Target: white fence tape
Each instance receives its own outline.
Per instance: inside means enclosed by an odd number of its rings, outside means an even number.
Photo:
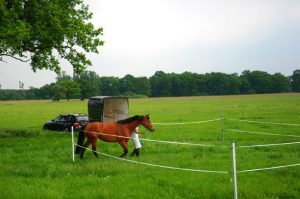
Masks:
[[[206,170],[192,169],[184,168],[169,166],[155,164],[142,162],[118,157],[110,155],[101,152],[97,152],[96,150],[96,154],[97,153],[104,156],[112,158],[119,160],[133,163],[138,164],[147,165],[147,166],[163,168],[167,169],[178,170],[194,172],[207,173],[215,173],[224,174],[231,173],[227,171],[222,171]],[[80,146],[78,147],[84,148],[90,151],[94,151],[92,150],[79,145],[75,144],[75,146]]]
[[[278,125],[282,125],[295,126],[300,126],[300,124],[287,123],[271,122],[256,121],[250,120],[244,120],[236,119],[226,118],[227,120],[238,121],[252,123],[268,124]]]
[[[273,146],[289,145],[300,144],[300,142],[292,142],[288,143],[279,143],[265,144],[252,145],[244,146],[236,146],[236,148],[247,148],[258,147]]]
[[[139,138],[137,139],[151,142],[155,142],[169,144],[187,145],[191,146],[195,146],[212,147],[225,147],[229,148],[229,146],[225,146],[211,145],[206,144],[192,143],[182,142],[172,141],[156,140],[143,138]],[[130,139],[136,139],[134,138],[133,138],[125,136],[115,135],[102,133],[98,132],[90,131],[84,131],[86,132],[90,132],[95,133],[101,135],[116,137]]]
[[[218,119],[207,120],[203,121],[187,122],[182,122],[174,123],[176,122],[172,123],[154,123],[152,124],[159,125],[178,125],[193,124],[197,124],[211,122],[218,121],[222,120],[222,118],[218,118]]]
[[[288,135],[280,134],[268,133],[260,132],[248,131],[233,129],[226,129],[226,131],[233,131],[231,132],[245,133],[257,134],[268,135],[277,136],[292,137],[300,137],[300,135]]]
[[[300,166],[300,163],[295,163],[297,164],[293,164],[287,165],[277,166],[265,168],[252,169],[246,170],[242,170],[236,172],[241,173],[251,172],[258,171],[269,170],[281,168],[292,167],[296,166]]]
[[[184,168],[169,166],[155,164],[142,162],[138,161],[132,160],[127,159],[114,156],[100,152],[97,151],[95,152],[101,155],[119,160],[137,164],[139,164],[154,167],[156,167],[174,170],[179,170],[192,172],[209,173],[215,173],[224,174],[231,173],[231,171],[224,171],[206,170],[192,169]],[[258,171],[269,170],[283,168],[298,166],[300,166],[300,163],[296,163],[296,164],[285,165],[270,167],[265,168],[261,168],[245,170],[238,170],[237,173],[242,173]],[[84,147],[76,144],[74,144],[74,146],[78,146],[82,148],[85,148],[86,150],[93,151],[93,150]]]
[[[156,142],[160,143],[171,144],[185,145],[192,146],[212,147],[229,148],[230,148],[230,146],[220,145],[212,145],[196,143],[190,143],[173,141],[157,140],[142,138],[138,138],[141,140],[152,142]],[[290,142],[288,143],[280,143],[262,144],[252,145],[248,145],[242,146],[244,145],[238,146],[235,147],[237,148],[244,148],[259,147],[270,146],[274,146],[287,145],[300,144],[300,142]],[[91,131],[85,131],[87,132],[91,132],[102,135],[117,137],[129,139],[134,139],[136,138],[126,137],[127,136],[114,135],[102,133]]]

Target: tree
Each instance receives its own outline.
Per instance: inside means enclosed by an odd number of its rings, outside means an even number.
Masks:
[[[57,75],[56,79],[57,81],[68,80],[72,80],[72,77],[68,75],[67,75],[66,71],[62,71],[58,74]]]
[[[37,93],[39,89],[38,88],[30,87],[27,91],[26,89],[25,95],[27,100],[37,99],[38,98]]]
[[[207,74],[207,84],[208,94],[217,95],[221,95],[230,94],[228,90],[229,90],[229,83],[227,77],[228,76],[224,73],[216,72],[218,73],[213,72],[209,74]]]
[[[276,74],[272,75],[272,91],[273,93],[277,93],[288,92],[289,88],[289,85],[288,78],[283,75],[280,73],[274,73]]]
[[[96,72],[90,71],[86,71],[78,75],[77,74],[74,78],[74,82],[75,80],[78,84],[79,83],[81,91],[81,99],[90,98],[88,97],[99,95],[99,77]]]
[[[155,72],[154,76],[150,77],[151,87],[152,91],[151,92],[151,96],[156,97],[161,96],[165,97],[166,96],[172,96],[171,91],[172,84],[171,80],[170,75],[165,73],[162,71],[158,71],[156,72]]]
[[[123,93],[131,92],[132,93],[136,93],[135,85],[136,87],[135,81],[135,77],[131,75],[127,74],[129,75],[127,75],[120,79],[120,92]]]
[[[135,90],[136,94],[147,95],[145,96],[150,96],[151,92],[151,87],[150,80],[146,77],[137,77],[136,79],[135,77],[135,82],[136,82],[135,86]]]
[[[116,96],[120,94],[120,82],[119,78],[115,77],[101,77],[100,80],[100,91],[101,95],[114,96]]]
[[[151,92],[151,85],[149,79],[146,77],[135,77],[129,74],[120,79],[120,93],[124,95],[132,94],[130,95],[138,94],[143,95],[150,96]]]
[[[80,85],[77,83],[71,80],[63,80],[58,82],[57,82],[55,86],[53,88],[54,92],[55,100],[59,100],[65,98],[69,101],[72,98],[77,98],[80,94]]]
[[[244,71],[243,74],[245,78],[249,81],[251,89],[251,93],[260,93],[258,94],[265,93],[271,93],[272,91],[272,76],[266,72],[262,71],[251,71],[253,72],[248,71]]]
[[[55,85],[55,83],[50,83],[52,84],[47,84],[43,86],[39,89],[38,90],[37,92],[36,90],[36,94],[39,99],[50,99],[55,96],[54,91],[54,89],[53,89]]]
[[[23,94],[18,90],[0,90],[0,100],[21,100],[25,99]]]
[[[88,6],[84,5],[82,0],[25,0],[2,0],[0,3],[0,61],[4,61],[4,57],[11,57],[23,62],[31,61],[31,66],[33,71],[40,69],[49,69],[59,74],[61,67],[57,55],[71,63],[75,73],[80,73],[89,65],[91,65],[91,61],[86,58],[85,52],[93,52],[98,53],[98,47],[105,43],[97,37],[102,34],[102,28],[96,29],[89,21],[92,17],[92,13],[88,10]]]
[[[291,81],[291,90],[294,92],[300,92],[300,71],[299,69],[294,71],[293,70],[293,75],[290,77]]]

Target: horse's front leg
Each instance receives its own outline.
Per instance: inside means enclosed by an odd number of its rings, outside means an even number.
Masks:
[[[91,140],[92,146],[92,150],[95,156],[98,158],[97,149],[97,138],[95,138]]]
[[[123,149],[124,153],[120,156],[122,158],[126,156],[128,152],[128,138],[127,140],[123,139],[124,140],[120,140],[119,143]]]

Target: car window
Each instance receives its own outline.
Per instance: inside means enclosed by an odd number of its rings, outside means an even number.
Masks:
[[[59,116],[55,118],[54,117],[53,121],[61,121],[62,116]]]
[[[60,121],[67,121],[68,120],[68,116],[62,116],[60,119]]]
[[[69,120],[72,122],[76,122],[76,118],[72,115],[70,115]]]
[[[88,116],[80,115],[82,116],[76,116],[77,121],[87,121],[88,120]]]

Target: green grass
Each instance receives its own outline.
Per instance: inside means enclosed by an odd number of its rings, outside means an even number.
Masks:
[[[36,101],[0,102],[0,198],[233,198],[232,174],[195,173],[184,171],[170,170],[125,162],[101,156],[97,160],[89,150],[82,161],[76,155],[73,165],[71,154],[71,137],[68,133],[45,131],[41,130],[43,123],[61,113],[78,112],[87,113],[87,102],[76,101],[66,102]],[[256,95],[236,96],[136,99],[130,100],[130,115],[150,113],[152,122],[185,122],[215,119],[220,117],[275,122],[300,123],[300,94],[287,94],[285,95]],[[126,157],[127,159],[156,164],[194,169],[230,171],[232,166],[230,145],[233,140],[237,146],[246,145],[291,142],[300,141],[300,138],[249,134],[225,131],[225,142],[221,138],[221,121],[208,123],[172,126],[164,126],[156,125],[156,131],[152,133],[147,132],[144,138],[163,140],[228,146],[228,148],[204,147],[166,144],[150,142],[145,142],[139,158]],[[299,166],[294,167],[247,173],[238,173],[238,190],[239,198],[300,198],[300,170]],[[299,163],[300,159],[300,145],[295,145],[247,148],[237,148],[237,169],[241,170]],[[245,123],[225,119],[225,129],[236,129],[271,133],[300,135],[300,127]],[[106,143],[98,140],[98,151],[112,155],[118,156],[123,152],[118,144]],[[132,142],[130,142],[130,153],[133,148]]]

